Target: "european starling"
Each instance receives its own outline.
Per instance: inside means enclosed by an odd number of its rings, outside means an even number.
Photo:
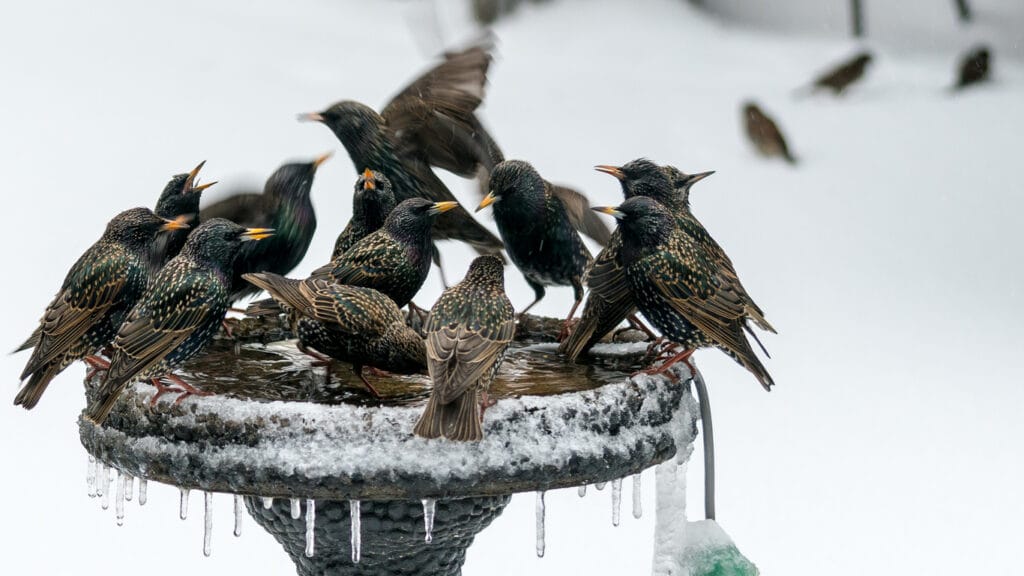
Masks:
[[[197,186],[197,177],[206,161],[202,161],[190,172],[173,176],[162,191],[154,210],[157,216],[169,219],[185,216],[189,228],[175,231],[160,236],[154,244],[152,259],[154,270],[158,270],[168,261],[179,253],[192,229],[198,227],[200,220],[200,211],[199,207],[202,191],[217,183],[213,182]]]
[[[575,302],[567,318],[572,317],[583,296],[583,274],[593,261],[572,220],[563,197],[553,192],[553,186],[542,178],[529,163],[517,160],[510,160],[498,164],[491,173],[490,191],[478,207],[477,211],[493,204],[495,220],[509,256],[522,273],[535,293],[535,300],[520,313],[525,313],[544,297],[546,285],[572,285],[574,292]],[[586,199],[575,192],[573,211],[586,210]],[[610,232],[601,224],[601,229],[610,236]]]
[[[648,373],[662,373],[675,362],[686,360],[696,348],[715,346],[724,351],[754,375],[766,390],[774,384],[770,376],[755,354],[744,334],[747,311],[739,287],[731,275],[722,272],[720,267],[695,240],[676,225],[676,218],[669,209],[651,198],[635,197],[627,200],[618,207],[594,208],[618,218],[622,242],[620,258],[633,298],[644,317],[662,332],[667,339],[682,346],[684,351]]]
[[[266,181],[262,194],[240,193],[224,199],[203,209],[201,219],[224,218],[246,227],[274,229],[274,235],[265,241],[243,244],[235,261],[230,300],[235,301],[257,293],[258,289],[241,278],[244,273],[266,271],[285,275],[301,262],[307,251],[316,229],[316,215],[309,195],[317,168],[333,154],[326,153],[309,162],[290,163],[280,166]]]
[[[456,441],[473,441],[483,439],[482,418],[489,401],[487,397],[488,391],[515,333],[515,315],[513,307],[505,293],[503,263],[496,256],[482,256],[474,259],[463,281],[444,292],[432,309],[425,325],[428,368],[433,384],[433,389],[426,408],[414,430],[416,435],[428,438],[443,436]]]
[[[841,95],[849,86],[863,77],[866,68],[872,61],[872,56],[869,52],[864,51],[845,61],[816,78],[812,85],[812,90],[831,90],[834,95]]]
[[[387,217],[397,204],[390,181],[381,173],[366,169],[356,183],[353,199],[353,212],[350,220],[346,227],[337,238],[331,260],[337,259],[355,243],[381,227]]]
[[[375,396],[379,394],[361,373],[365,365],[395,373],[408,374],[416,373],[426,368],[426,355],[423,339],[411,328],[407,326],[399,309],[390,298],[371,288],[341,285],[324,279],[293,280],[271,273],[244,274],[245,279],[268,292],[289,313],[293,331],[299,339],[299,348],[308,353],[310,347],[335,359],[351,363],[354,371]]]
[[[432,165],[469,178],[485,173],[503,159],[501,152],[473,113],[482,101],[487,72],[491,59],[487,46],[474,46],[460,52],[445,54],[445,60],[418,78],[392,99],[380,114],[363,104],[355,101],[341,101],[321,112],[301,115],[300,119],[321,122],[330,128],[346,148],[358,172],[368,168],[381,172],[390,179],[397,202],[417,197],[438,201],[454,201],[455,197],[431,169]],[[432,232],[433,239],[452,239],[467,242],[481,253],[496,253],[502,249],[502,242],[479,223],[463,208],[459,207],[438,220]],[[432,247],[432,256],[439,261],[437,250]]]
[[[180,386],[187,394],[199,392],[171,372],[208,345],[218,330],[229,305],[232,265],[244,241],[259,240],[273,234],[269,229],[248,229],[227,220],[216,218],[205,222],[190,234],[181,252],[163,267],[131,310],[118,330],[112,345],[113,352],[107,374],[97,393],[98,401],[87,408],[86,417],[98,424],[103,423],[121,392],[130,382],[149,379],[161,392],[167,390],[160,382],[162,376]]]
[[[15,404],[30,409],[34,407],[52,379],[74,361],[88,357],[110,343],[124,317],[145,290],[150,278],[149,259],[154,241],[160,231],[171,231],[187,228],[184,216],[174,221],[160,218],[147,208],[136,208],[120,213],[109,222],[102,236],[75,263],[66,276],[59,292],[47,308],[36,332],[25,346],[35,348],[19,379],[29,379],[16,395]],[[105,362],[98,358],[95,366],[104,366]]]
[[[774,121],[769,117],[753,102],[748,102],[744,105],[743,113],[747,135],[757,148],[761,155],[766,157],[781,156],[791,164],[796,164],[796,158],[790,153],[785,139]]]
[[[388,296],[401,308],[410,302],[425,281],[430,265],[430,231],[436,216],[459,206],[457,202],[433,202],[420,198],[412,198],[402,202],[391,211],[381,228],[358,241],[338,259],[314,271],[310,277],[336,281],[341,284],[373,288]]]
[[[990,79],[990,69],[991,59],[989,47],[984,46],[980,46],[973,49],[962,57],[959,68],[957,81],[953,89],[958,90],[968,86],[986,81]]]

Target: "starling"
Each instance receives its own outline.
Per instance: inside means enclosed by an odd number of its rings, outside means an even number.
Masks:
[[[170,219],[185,216],[189,228],[174,231],[160,236],[154,244],[152,259],[154,270],[158,270],[168,261],[179,253],[192,229],[198,227],[200,220],[200,211],[199,207],[202,191],[217,183],[212,182],[198,186],[197,176],[206,162],[202,161],[190,172],[173,176],[162,191],[154,211],[160,217]]]
[[[474,46],[460,52],[445,54],[445,60],[403,89],[379,114],[364,104],[354,101],[341,101],[321,112],[301,115],[300,119],[321,122],[330,128],[346,148],[358,172],[368,168],[381,172],[390,179],[397,202],[417,197],[438,201],[454,201],[455,197],[430,167],[435,166],[464,177],[475,177],[486,172],[503,159],[501,152],[475,115],[475,111],[482,101],[490,59],[489,46]],[[502,249],[502,242],[479,223],[464,208],[460,207],[438,220],[431,233],[435,240],[452,239],[467,242],[481,253],[496,253]],[[439,265],[439,254],[434,246],[431,255]]]
[[[504,290],[503,261],[495,256],[481,256],[474,260],[462,282],[445,291],[432,309],[425,325],[428,368],[433,384],[433,389],[426,408],[414,430],[416,435],[428,438],[443,436],[456,441],[474,441],[482,439],[482,415],[489,403],[487,393],[514,335],[515,329],[515,312]]]
[[[371,170],[367,168],[356,183],[353,199],[353,212],[350,220],[346,227],[338,237],[332,255],[332,260],[337,259],[355,243],[381,227],[387,217],[397,204],[390,181],[383,174]]]
[[[620,258],[635,303],[645,318],[661,331],[667,339],[683,347],[684,351],[648,373],[662,373],[675,362],[684,361],[698,348],[714,346],[722,350],[753,374],[767,391],[775,383],[754,352],[744,334],[747,311],[741,292],[733,276],[722,272],[720,267],[696,241],[676,225],[676,218],[668,208],[651,198],[639,196],[627,200],[618,207],[594,208],[618,219],[622,242]]]
[[[433,202],[420,198],[412,198],[402,202],[391,211],[381,228],[357,242],[339,258],[313,272],[310,277],[331,280],[340,284],[372,288],[381,292],[390,298],[401,308],[410,302],[425,281],[430,265],[430,231],[436,216],[459,206],[457,202]]]
[[[243,244],[235,261],[230,300],[235,301],[257,293],[258,289],[241,278],[243,273],[267,271],[285,275],[301,262],[312,240],[316,227],[316,217],[310,196],[313,179],[318,167],[333,154],[326,153],[309,162],[290,163],[280,166],[266,181],[262,194],[244,193],[233,195],[203,209],[201,219],[224,218],[246,227],[274,229],[274,235],[265,241]]]
[[[743,112],[747,134],[751,142],[755,144],[760,154],[766,157],[781,156],[791,164],[796,164],[796,159],[790,152],[784,137],[774,121],[769,117],[753,102],[748,102],[744,105]]]
[[[834,68],[816,78],[811,86],[811,90],[831,90],[834,95],[842,95],[848,87],[862,78],[867,67],[872,61],[872,56],[869,52],[864,51],[845,61]]]
[[[146,289],[150,276],[149,258],[158,232],[188,228],[184,217],[174,220],[160,218],[147,208],[136,208],[120,213],[109,222],[102,236],[75,263],[66,276],[59,292],[47,308],[36,332],[25,346],[34,350],[19,379],[30,378],[18,393],[14,403],[28,409],[34,408],[52,379],[74,361],[88,357],[109,344],[125,316]],[[105,361],[98,359],[99,363],[92,366],[105,366]]]
[[[959,68],[959,73],[957,81],[953,89],[958,90],[968,86],[986,81],[990,79],[990,51],[988,47],[984,46],[980,46],[973,49],[962,57]]]
[[[272,230],[255,228],[248,229],[227,220],[215,218],[205,222],[190,234],[181,252],[161,269],[120,326],[112,345],[113,352],[107,374],[97,393],[98,401],[87,408],[86,417],[97,424],[102,424],[113,407],[120,393],[130,382],[149,379],[161,392],[168,390],[159,382],[163,376],[182,388],[186,395],[199,392],[171,372],[200,351],[213,339],[229,306],[233,262],[244,241],[259,240],[272,234]]]
[[[271,273],[244,274],[245,279],[268,292],[289,313],[293,331],[299,339],[299,346],[306,354],[312,348],[335,359],[351,363],[354,371],[374,395],[380,395],[362,374],[363,366],[369,366],[395,373],[408,374],[416,373],[426,368],[426,354],[423,339],[411,328],[407,326],[399,309],[390,298],[371,288],[341,285],[324,279],[293,280]]]
[[[583,274],[593,261],[569,215],[567,204],[573,204],[573,211],[586,210],[586,199],[577,193],[568,203],[553,188],[529,163],[517,160],[510,160],[498,164],[492,172],[489,186],[490,191],[476,210],[494,205],[494,217],[510,258],[523,274],[535,294],[535,300],[520,313],[525,314],[545,296],[545,285],[571,285],[574,291],[575,302],[567,318],[572,317],[583,296]],[[602,223],[598,228],[608,235],[603,238],[606,242],[610,233]]]

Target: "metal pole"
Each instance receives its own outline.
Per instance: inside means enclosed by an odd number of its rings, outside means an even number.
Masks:
[[[715,469],[714,438],[710,406],[707,389],[700,372],[698,369],[693,376],[693,382],[696,389],[699,405],[701,420],[705,474],[704,483],[704,503],[706,519],[715,519]]]

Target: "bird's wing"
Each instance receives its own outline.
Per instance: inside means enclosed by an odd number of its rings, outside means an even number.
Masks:
[[[618,256],[621,248],[621,238],[616,234],[610,241],[608,246],[599,252],[588,273],[586,283],[590,290],[591,297],[597,297],[610,302],[625,300],[631,303],[629,284]]]
[[[611,236],[611,231],[600,217],[591,209],[589,201],[583,194],[571,188],[558,185],[550,184],[550,191],[562,203],[573,226],[603,246],[607,245]]]
[[[428,366],[434,385],[434,393],[441,404],[448,404],[460,397],[482,378],[488,375],[513,337],[515,328],[515,320],[508,320],[492,331],[486,328],[473,329],[463,324],[451,323],[427,334],[426,345]]]
[[[258,192],[242,191],[237,191],[231,195],[205,207],[200,212],[200,221],[204,222],[213,218],[224,218],[246,227],[269,227],[272,211],[265,209],[266,200],[264,195]]]
[[[309,314],[315,319],[338,326],[342,332],[353,334],[378,335],[381,331],[381,323],[373,321],[382,317],[382,311],[384,319],[396,320],[401,316],[395,304],[382,295],[375,299],[367,289],[341,285],[320,279],[307,279],[298,287],[311,307],[303,312]]]
[[[395,246],[395,242],[381,230],[365,237],[355,244],[338,259],[316,270],[311,274],[311,278],[332,279],[338,283],[360,286],[375,286],[377,279],[388,278],[395,268],[403,264],[402,256],[404,252],[401,247]]]

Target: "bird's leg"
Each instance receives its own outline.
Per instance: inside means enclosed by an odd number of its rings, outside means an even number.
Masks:
[[[558,341],[561,342],[565,340],[569,336],[571,323],[576,311],[582,300],[582,290],[580,292],[563,324],[558,336]]]
[[[227,311],[229,312],[233,312],[238,313],[245,315],[247,310],[234,307],[229,307]]]
[[[691,373],[693,373],[693,368],[688,359],[693,353],[695,349],[687,349],[670,358],[659,366],[645,369],[638,372],[637,374],[658,375],[666,375],[671,381],[677,381],[678,377],[673,373],[667,370],[676,363],[682,361],[691,369]]]
[[[437,247],[436,243],[431,243],[431,258],[433,263],[438,269],[444,289],[446,290],[450,287],[441,261],[440,251]]]
[[[648,346],[642,361],[645,363],[651,363],[657,360],[658,356],[666,343],[666,339],[662,336],[659,336],[652,341]]]
[[[164,394],[172,392],[177,393],[184,392],[183,390],[170,386],[164,385],[159,378],[151,378],[150,380],[152,385],[156,388],[157,392],[151,399],[149,403],[151,407],[156,405],[159,398]]]
[[[659,338],[659,336],[653,332],[653,330],[640,320],[636,314],[631,314],[627,319],[630,326],[634,329],[640,330],[646,334],[649,340],[653,341]]]
[[[365,367],[371,375],[375,377],[382,378],[391,376],[392,375],[388,372],[372,366]]]
[[[373,395],[377,398],[381,398],[381,396],[372,384],[367,380],[363,374],[363,366],[353,367],[356,374],[362,382]]]
[[[190,396],[209,396],[214,394],[212,392],[200,390],[190,385],[183,379],[176,375],[170,373],[164,376],[174,384],[181,388],[182,393],[174,402],[175,405],[179,404],[186,398]]]
[[[297,349],[301,352],[315,359],[310,365],[314,367],[326,367],[329,372],[333,363],[333,359],[323,355],[309,348],[300,341],[297,345]]]
[[[518,323],[522,323],[526,316],[529,310],[533,308],[546,294],[546,290],[544,286],[526,277],[527,282],[533,289],[535,293],[535,299],[524,309],[518,314],[517,319]]]
[[[486,410],[486,409],[496,404],[497,400],[489,397],[488,391],[484,390],[480,392],[480,420],[482,424]]]
[[[430,313],[423,309],[410,300],[407,305],[410,313],[415,313],[420,319],[421,326],[426,325],[426,320],[429,314]]]
[[[90,367],[86,374],[86,380],[90,381],[95,377],[97,373],[109,370],[110,362],[100,356],[94,355],[83,357],[83,361]]]
[[[228,339],[233,340],[234,338],[233,331],[226,319],[221,321],[221,325]]]

